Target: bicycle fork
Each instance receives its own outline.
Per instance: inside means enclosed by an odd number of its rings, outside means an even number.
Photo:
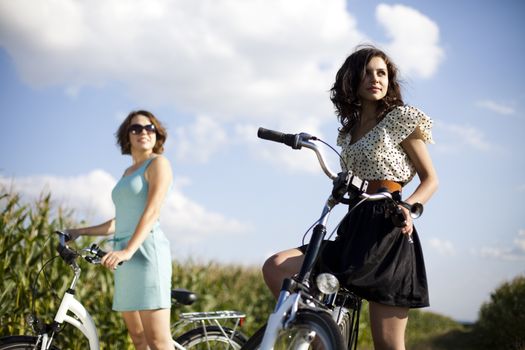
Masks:
[[[287,291],[282,291],[277,304],[276,309],[269,317],[261,345],[260,350],[272,350],[277,339],[280,331],[289,327],[290,323],[294,321],[297,313],[299,303],[301,296],[300,292],[298,293],[291,294]],[[304,337],[295,339],[296,348],[293,349],[307,349],[313,337],[304,336]]]

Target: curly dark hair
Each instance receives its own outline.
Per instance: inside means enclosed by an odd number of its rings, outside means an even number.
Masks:
[[[396,106],[400,106],[404,104],[401,94],[400,83],[398,80],[398,70],[396,66],[388,56],[382,50],[370,45],[358,46],[355,51],[347,58],[337,73],[335,82],[333,86],[330,90],[330,98],[335,107],[337,116],[342,126],[339,132],[348,133],[359,119],[361,110],[361,102],[358,92],[360,84],[366,73],[366,66],[373,57],[381,57],[385,62],[387,67],[389,82],[387,92],[384,98],[379,101],[379,109],[378,120],[380,120],[392,109]]]
[[[167,138],[167,132],[161,123],[151,112],[144,110],[137,110],[129,113],[128,115],[119,127],[115,135],[117,139],[117,144],[120,148],[122,154],[131,154],[131,146],[129,136],[129,127],[131,126],[131,122],[134,117],[138,115],[142,115],[148,118],[155,127],[156,133],[156,142],[154,147],[153,152],[157,154],[162,154],[164,150],[164,144]]]

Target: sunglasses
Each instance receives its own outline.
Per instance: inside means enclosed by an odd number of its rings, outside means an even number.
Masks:
[[[132,124],[128,129],[129,132],[134,135],[140,135],[144,129],[146,131],[146,133],[151,134],[156,132],[156,128],[155,128],[154,124],[141,125],[139,124]]]

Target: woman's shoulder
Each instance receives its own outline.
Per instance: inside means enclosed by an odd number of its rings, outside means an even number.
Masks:
[[[401,106],[397,106],[388,112],[384,119],[386,119],[385,123],[388,125],[398,125],[396,124],[410,125],[414,124],[416,126],[422,123],[427,124],[432,125],[432,120],[424,112],[417,108],[413,106],[409,105],[405,105]]]
[[[169,160],[162,154],[156,154],[150,158],[150,161],[153,162],[169,162]]]
[[[400,117],[398,116],[405,117],[411,117],[426,116],[426,114],[418,108],[411,105],[403,105],[399,106],[396,106],[391,110],[387,113],[387,116],[394,117]]]
[[[171,178],[172,172],[171,166],[169,160],[165,156],[161,155],[157,155],[151,158],[145,172],[146,181],[150,181],[150,179]]]
[[[156,155],[149,160],[148,168],[153,168],[151,167],[157,168],[170,167],[170,161],[164,155],[160,154],[159,154],[157,155]]]
[[[429,143],[433,143],[431,132],[433,122],[426,114],[416,107],[409,105],[405,105],[401,106],[397,106],[390,111],[385,117],[385,126],[392,134],[396,136],[396,139],[403,140],[410,134],[415,131],[417,132],[417,136]]]

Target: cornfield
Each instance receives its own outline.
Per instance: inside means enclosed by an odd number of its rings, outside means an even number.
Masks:
[[[56,230],[86,224],[73,221],[73,211],[53,206],[50,194],[44,195],[33,203],[23,203],[19,195],[0,187],[0,336],[32,334],[24,318],[32,311],[45,322],[51,321],[58,307],[61,296],[70,283],[72,271],[61,259],[54,259],[44,266],[47,261],[58,255],[56,251],[57,239],[53,233]],[[180,312],[224,310],[235,310],[244,312],[247,316],[242,332],[249,336],[265,323],[274,306],[274,300],[264,284],[259,267],[250,267],[212,263],[203,264],[190,261],[181,262],[173,261],[172,287],[184,288],[194,291],[200,296],[192,306],[173,306],[172,317],[175,322]],[[113,287],[112,273],[104,268],[85,263],[81,264],[82,272],[81,279],[77,285],[77,297],[93,317],[98,329],[102,349],[133,349],[120,315],[111,310]],[[447,318],[427,312],[411,311],[411,319],[407,333],[409,344],[428,338],[433,335],[460,328],[458,324]],[[81,333],[73,327],[66,325],[57,337],[57,347],[75,350],[88,348],[87,342]],[[360,349],[372,348],[367,308],[364,302],[360,325]],[[77,247],[90,245],[89,239],[83,237],[76,241]]]
[[[31,334],[31,330],[26,323],[25,318],[32,310],[45,322],[51,321],[60,301],[60,297],[69,285],[73,271],[60,259],[55,259],[45,266],[43,272],[37,275],[47,261],[56,256],[57,237],[52,233],[56,230],[79,225],[72,221],[72,212],[53,208],[50,195],[43,196],[33,204],[22,204],[18,194],[7,193],[4,189],[0,195],[0,287],[0,335],[14,335]],[[172,317],[175,322],[180,312],[206,311],[223,309],[243,311],[247,316],[242,331],[246,334],[251,334],[265,322],[265,318],[272,309],[273,299],[264,285],[258,268],[243,267],[231,265],[227,266],[211,263],[203,265],[188,261],[183,263],[173,262],[173,287],[190,289],[198,294],[198,299],[192,306],[173,306]],[[111,310],[113,287],[113,280],[111,272],[103,267],[86,264],[81,264],[82,272],[81,279],[77,286],[76,295],[93,317],[97,326],[103,349],[132,349],[124,324],[119,314]],[[59,347],[71,349],[85,349],[87,344],[82,342],[83,335],[73,327],[66,325],[57,338]],[[90,243],[88,239],[80,238],[77,246],[86,246]]]

